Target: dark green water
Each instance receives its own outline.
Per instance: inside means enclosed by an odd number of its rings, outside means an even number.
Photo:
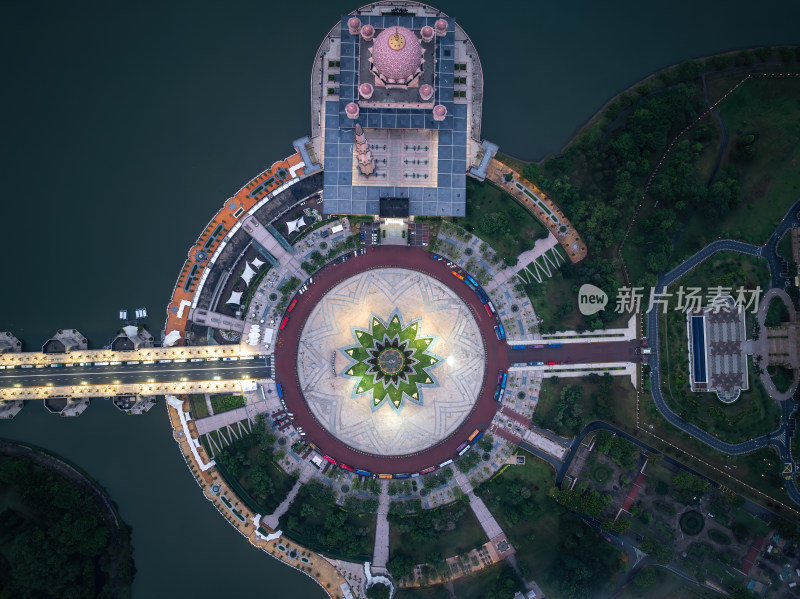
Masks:
[[[5,3],[2,21],[2,137],[0,161],[3,251],[0,273],[0,330],[11,330],[33,349],[58,328],[76,327],[98,347],[116,330],[118,309],[147,306],[153,333],[160,332],[170,292],[188,249],[222,202],[262,169],[291,152],[290,141],[309,132],[309,81],[311,64],[320,40],[342,13],[357,7],[347,1],[302,3],[107,3]],[[800,42],[798,3],[789,2],[569,2],[450,2],[437,5],[463,25],[481,53],[485,82],[483,134],[509,153],[533,160],[560,149],[574,131],[614,94],[653,71],[683,59],[746,46]],[[42,445],[73,459],[109,489],[135,533],[138,596],[242,596],[258,587],[271,597],[289,597],[289,589],[311,589],[309,580],[251,549],[208,505],[187,470],[169,434],[163,407],[143,418],[125,418],[106,403],[98,402],[75,422],[48,415],[40,405],[30,405],[12,423],[0,423],[0,434]],[[144,480],[131,481],[122,473],[133,473]],[[323,594],[302,590],[301,598]]]

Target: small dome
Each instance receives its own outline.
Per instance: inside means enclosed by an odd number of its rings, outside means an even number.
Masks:
[[[349,119],[357,119],[359,115],[360,111],[359,106],[355,102],[351,102],[346,105],[345,110],[346,113]]]
[[[442,121],[446,117],[447,111],[446,107],[440,104],[433,107],[433,114],[434,120],[438,121]]]
[[[443,19],[440,19],[436,21],[434,26],[436,31],[436,34],[440,36],[444,35],[448,29],[448,25],[447,21]]]
[[[367,99],[371,98],[374,90],[373,85],[369,83],[362,83],[359,87],[359,93],[363,98]]]
[[[419,89],[419,93],[422,100],[429,100],[433,96],[434,90],[432,86],[428,84],[423,84]]]
[[[373,65],[376,72],[391,82],[406,83],[418,70],[422,61],[422,49],[419,41],[413,32],[404,27],[397,26],[385,29],[379,33],[374,42],[372,50]]]
[[[348,21],[348,26],[350,34],[354,35],[358,33],[361,26],[360,18],[355,17],[351,17]]]
[[[430,42],[433,38],[435,34],[433,27],[426,25],[420,29],[420,34],[424,42]]]
[[[361,34],[365,41],[370,41],[373,37],[375,33],[374,27],[370,24],[365,24],[361,29]]]

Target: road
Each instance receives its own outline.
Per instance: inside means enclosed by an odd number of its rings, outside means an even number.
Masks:
[[[165,382],[255,379],[273,378],[272,357],[251,360],[231,361],[218,360],[212,361],[154,364],[125,364],[98,366],[51,367],[26,369],[0,370],[0,387],[70,386],[80,384],[96,385],[107,384],[140,384],[150,382]]]
[[[651,394],[658,410],[670,424],[716,450],[731,455],[739,455],[746,454],[771,445],[777,449],[782,461],[788,463],[793,461],[791,454],[791,435],[793,431],[791,424],[791,416],[798,406],[791,400],[782,403],[782,415],[780,424],[776,430],[768,434],[740,443],[728,443],[692,424],[686,422],[670,408],[663,396],[659,355],[658,309],[652,309],[646,315],[648,343],[651,349]],[[800,199],[790,209],[765,246],[760,246],[733,240],[720,240],[711,243],[671,271],[660,276],[656,285],[657,291],[662,291],[719,251],[730,251],[755,256],[763,256],[768,260],[774,283],[779,262],[774,249],[782,236],[798,220],[797,213],[800,208]],[[785,485],[788,494],[793,501],[800,506],[800,492],[792,476]]]

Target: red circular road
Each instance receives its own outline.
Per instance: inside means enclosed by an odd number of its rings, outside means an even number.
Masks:
[[[499,406],[494,400],[495,383],[498,371],[508,367],[508,355],[506,343],[497,340],[494,328],[497,321],[489,316],[476,294],[459,279],[453,276],[446,263],[435,260],[430,253],[422,249],[402,246],[376,246],[365,254],[354,257],[343,263],[327,266],[313,275],[313,284],[301,295],[297,295],[297,302],[283,330],[279,331],[276,341],[275,361],[277,381],[281,384],[287,409],[294,414],[294,425],[303,428],[307,439],[319,447],[319,451],[351,467],[386,474],[418,472],[455,456],[457,447],[475,430],[487,428]],[[403,455],[375,455],[356,450],[335,437],[316,420],[304,400],[297,375],[297,357],[299,338],[310,313],[324,295],[342,281],[366,270],[391,267],[403,268],[423,273],[436,279],[451,289],[470,309],[481,333],[486,353],[485,370],[481,388],[471,413],[449,437],[419,452]]]

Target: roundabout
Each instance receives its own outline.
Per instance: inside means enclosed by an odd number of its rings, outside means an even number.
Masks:
[[[430,253],[418,248],[385,246],[316,272],[309,288],[296,296],[297,302],[276,342],[276,368],[287,408],[306,435],[305,440],[314,444],[323,454],[351,468],[389,474],[418,472],[454,457],[458,447],[476,429],[486,429],[498,407],[493,398],[497,373],[508,366],[507,348],[494,335],[495,320],[487,315],[478,297],[442,262],[432,259]],[[293,378],[283,373],[297,373]]]

